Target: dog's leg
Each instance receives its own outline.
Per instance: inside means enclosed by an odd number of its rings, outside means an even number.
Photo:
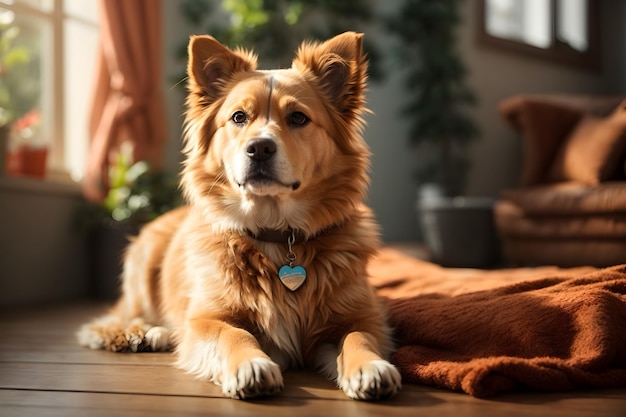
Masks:
[[[115,351],[162,351],[169,350],[173,340],[168,329],[159,325],[166,322],[159,313],[161,301],[160,292],[160,266],[171,237],[187,212],[181,210],[174,210],[160,217],[155,221],[143,227],[138,237],[134,238],[126,250],[122,278],[122,294],[119,300],[107,314],[82,326],[77,333],[78,342],[85,347]]]
[[[382,358],[375,338],[369,333],[356,331],[347,334],[342,343],[340,353],[337,359],[338,384],[349,398],[364,400],[377,400],[395,395],[401,385],[401,376],[394,366]]]
[[[145,291],[137,290],[141,282],[133,275],[135,287],[124,288],[124,293],[115,305],[106,315],[99,317],[84,325],[79,329],[76,335],[80,345],[94,349],[102,349],[116,352],[131,351],[135,352],[148,351],[165,351],[170,350],[172,339],[170,332],[167,328],[158,325],[159,320],[153,307],[154,303],[149,297],[144,296]],[[127,258],[125,265],[125,286],[127,286],[130,259]]]
[[[82,346],[94,349],[102,349],[116,352],[127,351],[139,352],[144,351],[165,351],[170,349],[171,337],[170,332],[167,328],[160,326],[154,326],[145,322],[143,318],[137,317],[130,319],[123,319],[126,315],[120,314],[122,299],[109,314],[97,318],[81,327],[76,334],[79,342]]]
[[[283,379],[279,366],[271,360],[267,354],[262,351],[258,342],[253,335],[246,331],[219,320],[207,319],[195,319],[188,322],[177,350],[178,356],[177,365],[183,369],[204,379],[208,379],[221,386],[225,396],[241,399],[275,394],[283,388]]]

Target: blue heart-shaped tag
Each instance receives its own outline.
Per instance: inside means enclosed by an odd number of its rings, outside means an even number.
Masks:
[[[279,277],[281,281],[286,287],[292,291],[296,290],[303,284],[306,279],[306,272],[305,268],[300,265],[297,265],[293,267],[289,265],[283,265],[279,271]]]

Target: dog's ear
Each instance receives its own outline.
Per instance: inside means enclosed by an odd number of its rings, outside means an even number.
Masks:
[[[364,96],[367,78],[367,60],[362,51],[362,34],[353,32],[347,32],[336,36],[323,43],[304,43],[300,46],[293,64],[294,68],[304,73],[311,72],[316,78],[322,90],[339,112],[351,119],[358,117],[358,113],[362,110],[365,104]]]
[[[189,79],[189,90],[204,97],[203,103],[209,104],[220,96],[221,85],[235,73],[255,70],[257,62],[256,55],[241,49],[231,50],[212,37],[207,35],[201,36],[191,36],[188,48],[189,57],[187,71]]]

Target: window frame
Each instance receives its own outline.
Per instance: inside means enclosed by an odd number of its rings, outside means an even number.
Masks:
[[[501,38],[488,33],[486,29],[486,0],[478,0],[477,12],[478,16],[478,42],[483,45],[513,52],[556,63],[578,67],[593,71],[601,71],[600,36],[600,5],[598,0],[588,0],[587,22],[589,41],[587,50],[583,52],[577,51],[558,39],[556,34],[558,30],[558,4],[556,0],[545,0],[550,2],[552,21],[551,46],[544,48],[534,46],[523,42],[510,39]]]
[[[66,122],[66,114],[72,110],[67,108],[65,68],[66,62],[65,57],[67,53],[65,46],[66,24],[70,21],[86,24],[92,26],[93,22],[72,15],[66,12],[64,0],[48,0],[50,4],[45,7],[40,7],[16,0],[7,3],[0,1],[0,7],[14,12],[23,16],[29,15],[33,18],[45,21],[49,29],[50,38],[43,46],[49,45],[51,50],[46,52],[46,47],[42,47],[43,60],[50,63],[50,67],[44,67],[50,73],[43,73],[44,69],[42,68],[42,95],[40,101],[41,111],[49,113],[49,123],[45,127],[50,129],[46,174],[46,179],[58,180],[64,182],[80,182],[83,178],[72,178],[70,167],[66,152],[69,147]],[[98,23],[96,22],[93,29],[98,30]]]

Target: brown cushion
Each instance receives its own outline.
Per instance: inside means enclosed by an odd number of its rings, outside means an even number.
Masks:
[[[566,141],[561,146],[548,175],[548,180],[556,182],[567,181],[576,181],[584,184],[595,185],[601,182],[614,178],[621,169],[626,151],[626,110],[624,101],[611,116],[604,118],[589,115],[582,117]]]
[[[507,200],[499,200],[494,207],[494,219],[499,235],[508,238],[512,237],[541,239],[620,239],[626,243],[626,213],[619,215],[615,214],[567,216],[528,216],[515,204]]]
[[[524,157],[520,181],[520,185],[525,186],[540,184],[546,182],[548,173],[561,144],[568,136],[571,130],[582,116],[582,111],[544,99],[530,96],[518,96],[500,102],[498,109],[500,113],[508,123],[512,127],[523,135],[523,147]]]
[[[597,186],[592,186],[571,182],[566,182],[541,186],[506,190],[502,192],[502,198],[511,201],[521,209],[527,215],[575,215],[605,213],[619,213],[626,214],[626,181],[610,181]]]

